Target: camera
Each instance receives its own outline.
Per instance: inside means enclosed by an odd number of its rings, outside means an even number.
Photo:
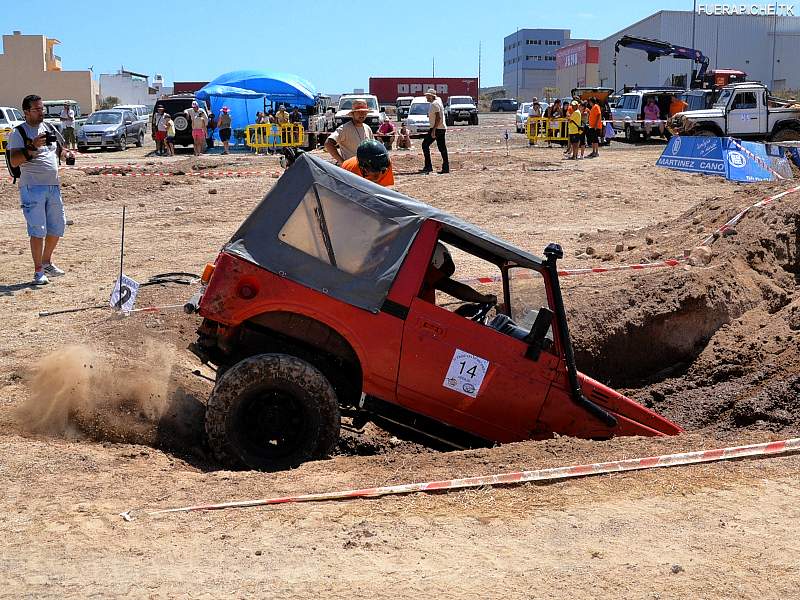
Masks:
[[[46,143],[49,144],[55,143],[57,141],[57,137],[54,132],[47,131],[45,135],[46,135]]]
[[[69,166],[74,166],[75,164],[75,156],[72,154],[68,154],[66,158],[66,164]]]

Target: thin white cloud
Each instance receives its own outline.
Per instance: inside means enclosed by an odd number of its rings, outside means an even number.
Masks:
[[[590,13],[582,12],[583,13],[578,13],[577,16],[582,19],[595,19],[596,17],[595,15]]]

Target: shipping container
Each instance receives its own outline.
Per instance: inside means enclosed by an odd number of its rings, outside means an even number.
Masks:
[[[437,94],[445,103],[450,95],[469,96],[477,100],[478,88],[478,81],[477,77],[453,78],[431,77],[370,77],[369,82],[369,88],[370,94],[376,95],[381,105],[393,104],[398,96],[421,96],[429,88],[437,89]]]

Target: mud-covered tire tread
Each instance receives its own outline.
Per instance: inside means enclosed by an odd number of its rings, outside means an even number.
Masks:
[[[224,465],[234,468],[254,468],[262,470],[281,470],[295,467],[305,461],[328,456],[339,440],[340,428],[340,414],[338,402],[334,389],[326,377],[316,367],[301,359],[287,354],[262,354],[247,358],[227,369],[218,380],[208,402],[205,420],[205,427],[209,444],[216,458]],[[228,420],[231,415],[231,410],[238,398],[252,386],[260,385],[271,380],[283,380],[298,387],[303,393],[302,402],[309,404],[319,417],[308,442],[291,455],[260,464],[247,464],[236,448],[227,430]]]

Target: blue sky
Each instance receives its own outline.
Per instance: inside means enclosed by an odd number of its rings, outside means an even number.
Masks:
[[[661,9],[692,10],[692,1],[648,0],[633,2],[539,0],[513,1],[472,0],[381,2],[358,0],[347,2],[284,2],[245,0],[222,2],[206,0],[108,2],[39,0],[28,6],[2,12],[0,31],[8,35],[14,30],[57,38],[63,45],[55,47],[65,70],[93,68],[95,74],[116,72],[120,67],[147,74],[162,73],[167,81],[206,81],[232,69],[259,68],[295,73],[315,83],[319,92],[337,93],[368,86],[369,76],[407,76],[430,75],[434,56],[437,76],[461,77],[477,75],[479,41],[482,46],[481,85],[501,85],[503,38],[519,28],[570,28],[572,38],[603,38]]]

